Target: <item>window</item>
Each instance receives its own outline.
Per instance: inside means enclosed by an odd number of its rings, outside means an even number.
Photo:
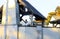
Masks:
[[[22,5],[19,5],[20,23],[21,25],[31,25],[33,19],[32,17],[34,17],[32,16],[32,13],[28,7]],[[32,19],[31,18],[32,18]]]
[[[19,14],[20,14],[20,25],[33,25],[33,26],[37,26],[37,24],[39,25],[42,25],[44,23],[40,22],[40,20],[46,19],[33,6],[26,1],[24,1],[24,2],[22,1],[24,4],[22,4],[21,2],[18,1],[18,5],[19,5]],[[39,20],[39,22],[37,23],[37,21],[36,20]],[[24,5],[25,4],[25,5]]]

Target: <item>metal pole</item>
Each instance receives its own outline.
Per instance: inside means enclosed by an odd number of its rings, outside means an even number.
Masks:
[[[6,18],[5,29],[5,39],[7,39],[7,30],[8,18],[8,0],[5,1],[7,1],[6,4]]]
[[[17,39],[19,39],[19,26],[17,26]]]
[[[43,33],[44,23],[44,19],[42,22],[42,26],[41,33],[42,31],[41,35],[42,33],[42,38],[40,39],[43,39]]]
[[[40,39],[40,30],[37,30],[38,35],[37,38],[38,39]]]
[[[42,39],[42,26],[37,26],[37,36],[38,34],[37,39]]]
[[[19,0],[15,0],[16,8],[16,18],[17,22],[16,20],[17,24],[17,39],[19,39],[19,25],[20,27],[19,22],[20,24],[19,20],[20,21],[19,17],[20,19],[19,15],[20,17],[19,10],[19,4],[16,2]]]
[[[33,26],[33,15],[30,15],[31,24],[29,25]]]

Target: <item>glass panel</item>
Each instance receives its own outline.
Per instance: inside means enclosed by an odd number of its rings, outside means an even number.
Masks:
[[[12,26],[7,26],[5,32],[6,30],[6,39],[17,39],[17,25],[10,25]]]
[[[43,28],[43,39],[60,39],[60,28]]]

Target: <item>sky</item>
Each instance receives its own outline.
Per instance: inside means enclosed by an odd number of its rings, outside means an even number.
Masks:
[[[31,6],[32,5],[42,14],[46,17],[47,17],[48,13],[52,11],[54,11],[57,6],[60,6],[60,0],[37,0],[33,1],[35,0],[29,0],[31,1],[27,0],[30,4],[31,2]]]
[[[6,4],[6,0],[0,0],[0,8],[5,2]]]
[[[60,0],[34,0],[36,1],[32,0],[25,0],[27,1],[32,5],[42,14],[43,14],[43,16],[47,17],[48,13],[54,11],[57,6],[60,6]],[[6,4],[6,0],[0,0],[0,8],[5,2]]]

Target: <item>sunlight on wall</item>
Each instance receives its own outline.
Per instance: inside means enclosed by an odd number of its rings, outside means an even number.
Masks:
[[[11,16],[8,16],[8,24],[10,24],[12,20]]]
[[[8,7],[10,8],[14,8],[15,6],[15,0],[8,0]]]
[[[5,24],[6,20],[5,22],[6,18],[4,15],[2,19],[2,24]]]
[[[4,35],[4,26],[0,26],[0,37],[3,37]]]
[[[4,25],[6,21],[6,2],[3,7],[3,11],[2,20],[2,24]],[[7,0],[9,1],[8,4],[8,9],[11,8],[9,9],[14,8],[15,8],[15,0]],[[11,21],[11,18],[12,17],[8,16],[8,25]]]
[[[6,20],[6,5],[5,3],[3,7],[2,18],[2,24],[5,24]]]
[[[8,28],[7,33],[7,37],[8,39],[11,34],[15,37],[17,37],[17,31],[10,32]],[[25,34],[20,32],[19,33],[19,39],[26,37],[25,36]]]

